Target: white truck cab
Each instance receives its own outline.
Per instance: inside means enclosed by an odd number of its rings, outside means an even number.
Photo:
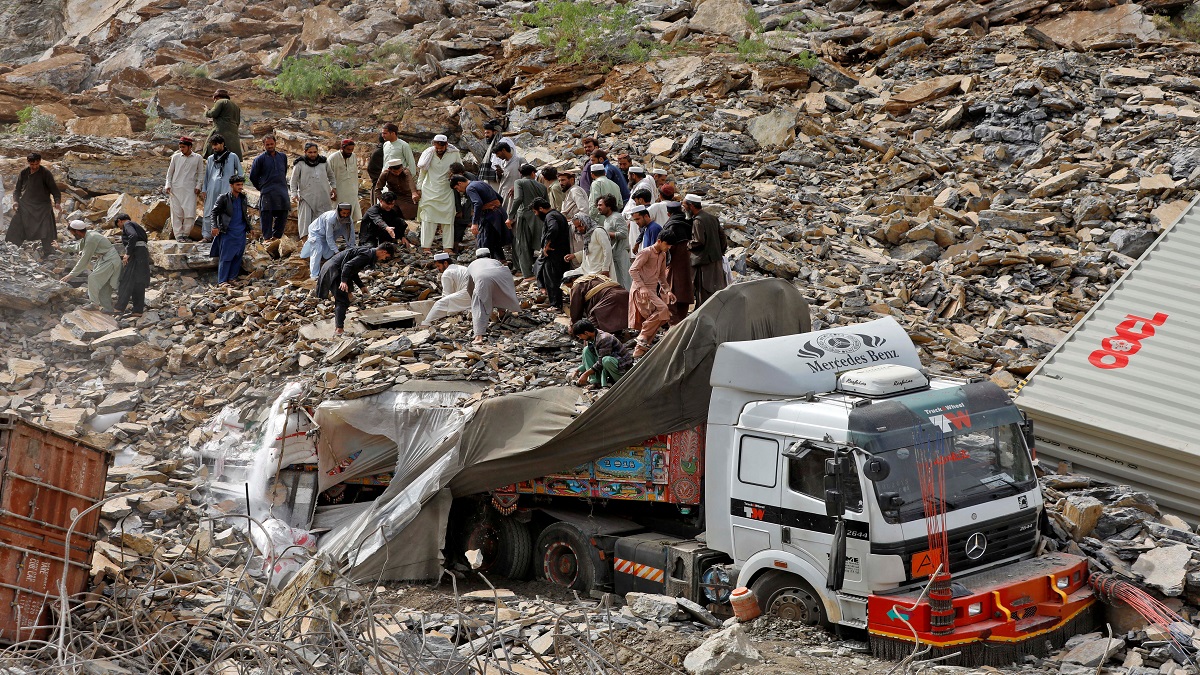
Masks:
[[[884,319],[858,325],[719,347],[710,381],[713,387],[708,421],[705,532],[707,547],[726,553],[734,561],[726,568],[729,580],[753,589],[764,609],[796,620],[889,631],[872,620],[871,599],[920,590],[937,570],[954,574],[954,579],[1036,555],[1042,499],[1026,443],[1022,417],[1005,392],[992,383],[926,378],[911,340],[894,320]],[[985,610],[965,607],[964,622]],[[926,512],[932,507],[937,523],[932,529]],[[1079,561],[1063,560],[1065,568],[1076,568]]]

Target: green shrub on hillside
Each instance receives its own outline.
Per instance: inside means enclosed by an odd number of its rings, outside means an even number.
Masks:
[[[366,86],[370,81],[370,77],[359,69],[363,62],[354,48],[348,47],[334,52],[305,57],[290,57],[285,59],[281,72],[273,80],[258,83],[264,88],[291,99],[320,100],[336,94],[346,93]]]
[[[597,62],[614,63],[649,59],[652,50],[645,45],[639,45],[634,38],[640,18],[625,5],[607,6],[584,0],[576,2],[569,0],[541,0],[534,11],[520,14],[513,20],[517,28],[532,27],[541,28],[540,41],[554,50],[557,58],[566,63]]]

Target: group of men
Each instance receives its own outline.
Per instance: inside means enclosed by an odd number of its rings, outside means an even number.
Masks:
[[[664,168],[646,171],[622,152],[614,164],[595,138],[584,138],[582,165],[537,167],[525,161],[513,140],[503,137],[496,121],[484,126],[486,148],[478,176],[467,173],[461,152],[440,133],[418,157],[393,123],[382,125],[379,148],[369,164],[371,205],[363,212],[359,199],[360,173],[355,141],[347,139],[326,156],[311,142],[291,166],[271,133],[260,138],[262,149],[244,176],[239,135],[240,112],[224,90],[217,91],[209,116],[215,120],[203,156],[193,151],[195,140],[184,135],[170,160],[165,183],[171,211],[171,234],[180,241],[191,238],[199,209],[202,241],[211,242],[210,255],[218,259],[217,283],[230,284],[238,278],[251,228],[251,207],[257,209],[264,241],[281,239],[291,208],[295,208],[301,248],[319,297],[334,296],[336,330],[342,331],[351,295],[363,287],[359,272],[396,255],[398,246],[416,247],[406,236],[413,220],[422,252],[430,255],[439,236],[442,250],[433,259],[442,276],[443,295],[426,321],[455,312],[472,311],[475,342],[482,342],[493,310],[517,310],[516,284],[527,278],[543,290],[543,304],[570,315],[573,335],[589,343],[580,379],[607,386],[650,349],[660,328],[676,324],[729,282],[724,257],[727,243],[717,217],[705,209],[702,196],[692,193],[679,200]],[[149,276],[145,231],[127,218],[120,222],[128,262],[126,274],[114,247],[103,235],[74,220],[67,229],[81,242],[81,258],[71,277],[93,262],[88,294],[97,305],[111,311],[111,293],[120,286],[118,306],[132,300],[136,314],[142,312]],[[40,240],[45,255],[53,250],[60,193],[39,155],[29,155],[29,167],[20,173],[13,201],[17,213],[6,237],[11,241]],[[468,227],[475,238],[476,259],[464,267],[450,261],[463,247]],[[625,330],[637,333],[630,359],[619,337]],[[252,206],[243,190],[247,177],[260,194]]]

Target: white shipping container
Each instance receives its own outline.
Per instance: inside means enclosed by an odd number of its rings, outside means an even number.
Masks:
[[[1166,228],[1150,248],[1036,368],[1016,397],[1017,404],[1034,421],[1038,458],[1069,461],[1077,472],[1134,486],[1151,494],[1163,510],[1173,512],[1194,523],[1200,522],[1200,350],[1200,208],[1196,199],[1176,222]]]

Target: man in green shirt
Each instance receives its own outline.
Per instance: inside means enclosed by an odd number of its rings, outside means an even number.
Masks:
[[[82,240],[80,259],[72,270],[60,280],[64,284],[84,270],[92,260],[96,260],[88,277],[88,294],[90,301],[109,314],[114,311],[112,297],[117,287],[121,272],[121,259],[112,243],[102,233],[89,229],[83,220],[74,220],[69,223],[68,231],[77,241]]]

